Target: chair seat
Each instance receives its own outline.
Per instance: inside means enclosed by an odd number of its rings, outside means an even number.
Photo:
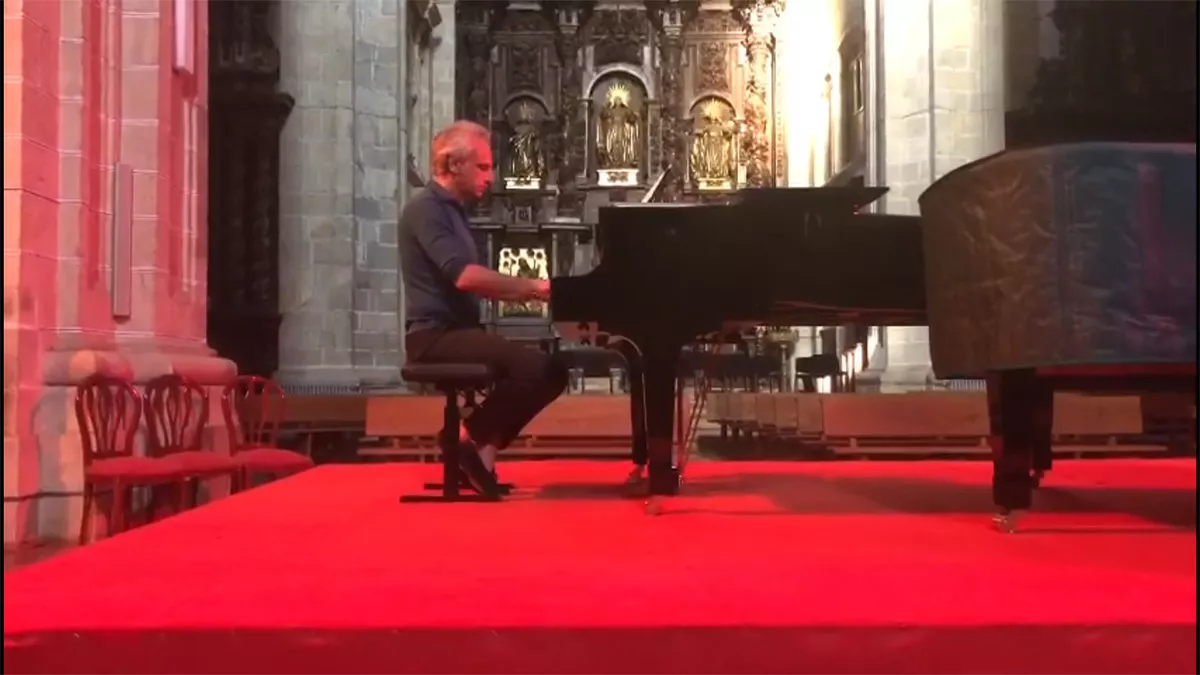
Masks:
[[[238,468],[237,463],[229,456],[210,451],[200,450],[173,452],[165,456],[162,460],[178,467],[185,473],[192,476],[231,473]]]
[[[162,459],[132,456],[94,460],[85,470],[86,479],[93,481],[113,481],[120,480],[132,482],[165,482],[183,479],[186,474],[178,465]]]
[[[820,354],[808,357],[800,357],[795,359],[795,370],[798,375],[803,374],[815,377],[841,375],[841,364],[837,356],[832,354]]]
[[[481,364],[451,363],[416,363],[405,365],[402,369],[402,378],[406,381],[421,384],[429,384],[443,387],[466,388],[474,388],[488,386],[493,380],[493,374],[489,366]]]
[[[293,451],[270,447],[251,447],[238,450],[233,456],[234,461],[249,471],[266,473],[298,471],[313,467],[314,463],[310,457]]]

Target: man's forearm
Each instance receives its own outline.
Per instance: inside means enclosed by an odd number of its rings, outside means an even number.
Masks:
[[[456,284],[459,289],[490,299],[511,301],[528,299],[533,294],[534,290],[534,280],[519,277],[504,275],[479,265],[472,264],[465,267]]]

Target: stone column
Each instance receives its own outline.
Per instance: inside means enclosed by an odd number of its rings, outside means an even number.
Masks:
[[[882,70],[875,78],[883,93],[882,132],[878,183],[892,188],[881,202],[884,213],[918,214],[917,198],[932,182],[958,166],[1004,149],[1003,0],[880,0],[881,38],[875,45],[882,53]],[[886,365],[880,383],[882,391],[924,390],[930,372],[928,327],[890,327],[885,331]]]
[[[682,34],[685,18],[681,9],[669,8],[661,13],[661,30],[658,43],[658,64],[660,115],[663,163],[672,167],[673,173],[670,183],[664,187],[666,198],[673,199],[677,194],[682,183],[686,161],[688,130],[684,128],[682,105],[682,66],[683,44]],[[658,167],[651,167],[651,178],[658,173]]]
[[[354,19],[354,100],[353,137],[354,151],[353,217],[355,230],[356,264],[352,305],[352,354],[359,381],[367,385],[393,385],[399,383],[401,360],[399,333],[399,257],[397,247],[398,196],[402,168],[406,167],[400,156],[399,129],[400,85],[403,74],[400,68],[400,53],[406,38],[401,32],[397,14],[406,7],[397,0],[356,0]]]
[[[330,0],[326,2],[280,2],[281,88],[296,97],[296,104],[281,137],[280,276],[281,313],[279,381],[292,388],[353,389],[362,384],[384,384],[398,381],[398,258],[396,250],[397,188],[400,163],[397,97],[400,81],[400,37],[397,0]]]
[[[286,386],[311,385],[354,387],[359,383],[352,364],[351,315],[354,288],[353,157],[353,1],[331,0],[324,2],[278,2],[281,63],[281,89],[294,97],[295,105],[280,137],[280,216],[279,235],[281,320],[278,379]]]
[[[555,46],[561,92],[559,103],[559,121],[562,135],[557,139],[558,155],[554,181],[561,191],[570,191],[565,199],[562,193],[556,203],[559,215],[568,213],[573,200],[577,199],[576,184],[584,177],[587,128],[583,79],[584,71],[580,23],[586,23],[588,16],[577,7],[564,7],[557,11],[557,31],[555,35]],[[581,246],[576,249],[577,258],[585,247]]]
[[[62,21],[59,3],[5,3],[5,102],[4,269],[4,544],[38,537],[39,517],[35,503],[41,488],[42,462],[39,433],[35,418],[44,397],[43,372],[44,327],[54,327],[57,311],[59,234],[56,226],[61,214],[62,187],[59,179],[64,167],[60,149],[59,98],[82,98],[83,91],[61,91],[59,82]],[[73,156],[82,149],[72,147]]]
[[[178,72],[171,60],[176,17],[164,3],[129,8],[105,0],[6,4],[6,20],[18,23],[17,45],[6,45],[6,53],[22,55],[5,65],[6,82],[19,84],[5,102],[6,118],[19,124],[6,130],[17,142],[6,141],[6,165],[19,170],[5,180],[5,542],[76,536],[83,474],[82,449],[72,404],[75,386],[92,373],[103,372],[140,384],[163,373],[178,373],[216,389],[234,376],[234,364],[214,356],[205,344],[205,258],[204,175],[207,42],[207,4],[198,4],[193,18],[198,39],[190,72]],[[219,414],[210,420],[212,445],[222,448],[225,439]]]

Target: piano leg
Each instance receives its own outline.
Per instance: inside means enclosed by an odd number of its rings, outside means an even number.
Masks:
[[[1020,515],[1031,507],[1033,491],[1040,477],[1039,472],[1050,468],[1050,437],[1052,421],[1053,390],[1049,383],[1039,379],[1032,369],[990,373],[987,378],[990,427],[989,443],[993,453],[993,500],[998,510],[994,520],[998,530],[1013,532]]]
[[[1050,382],[1039,379],[1034,381],[1033,399],[1030,404],[1032,408],[1031,432],[1033,436],[1031,477],[1034,488],[1039,488],[1045,476],[1053,467],[1053,453],[1052,442],[1053,438],[1054,396],[1054,388]]]
[[[644,410],[645,392],[643,384],[643,370],[642,359],[636,348],[630,342],[620,341],[614,347],[626,362],[631,406],[632,460],[635,465],[635,473],[641,476],[647,463],[648,452]]]
[[[641,350],[642,377],[649,489],[650,498],[677,494],[680,482],[679,468],[675,456],[674,439],[677,375],[682,343],[669,343],[660,339],[640,342]],[[648,504],[652,511],[657,506]]]

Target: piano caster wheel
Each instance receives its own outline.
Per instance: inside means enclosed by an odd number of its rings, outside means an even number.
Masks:
[[[661,498],[653,496],[647,499],[645,503],[645,511],[646,515],[655,516],[663,514],[663,502]]]
[[[1019,522],[1023,517],[1024,511],[1015,511],[1003,510],[993,516],[993,524],[998,531],[1005,534],[1011,534],[1015,533]]]
[[[1031,473],[1031,484],[1034,489],[1040,488],[1043,480],[1045,476],[1045,472],[1041,470],[1036,470]]]

